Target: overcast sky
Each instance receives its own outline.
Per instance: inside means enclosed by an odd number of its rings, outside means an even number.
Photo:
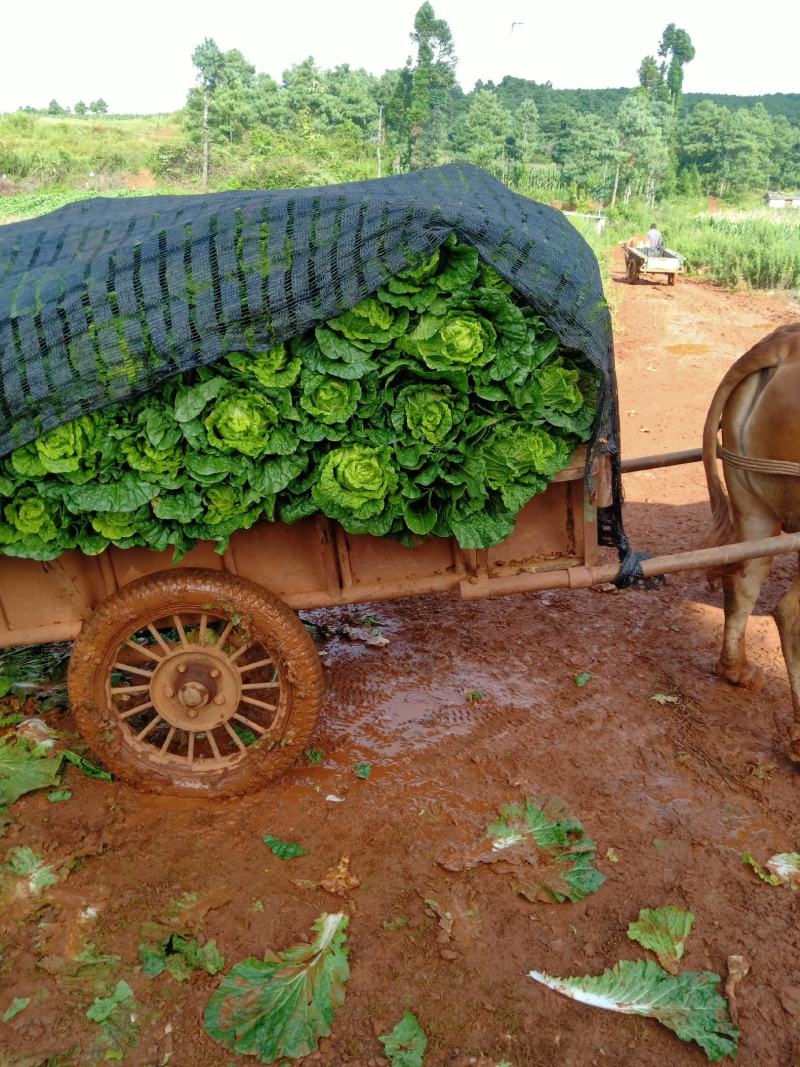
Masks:
[[[195,77],[189,56],[204,36],[213,37],[222,49],[239,48],[252,64],[278,79],[285,68],[311,54],[323,68],[345,63],[377,73],[402,64],[413,49],[408,37],[420,0],[166,0],[136,0],[123,3],[106,0],[20,0],[4,5],[0,43],[0,111],[26,105],[45,106],[54,97],[65,107],[102,96],[113,111],[148,113],[180,108]],[[558,88],[633,86],[641,57],[654,52],[665,23],[672,21],[689,32],[698,53],[686,70],[685,91],[751,94],[800,91],[800,2],[784,0],[763,8],[719,0],[670,0],[666,3],[613,0],[574,0],[563,4],[534,0],[432,0],[437,15],[447,19],[454,34],[460,84],[468,91],[477,79],[498,80],[505,74],[552,82]]]

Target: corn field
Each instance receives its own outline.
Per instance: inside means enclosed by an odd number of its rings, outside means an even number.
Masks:
[[[668,241],[684,255],[690,272],[705,271],[724,284],[733,285],[744,282],[755,288],[768,289],[800,289],[800,213],[775,217],[762,216],[734,219],[711,217],[682,221],[678,226],[669,228]]]

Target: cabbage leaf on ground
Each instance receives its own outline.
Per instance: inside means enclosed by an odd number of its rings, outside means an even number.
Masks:
[[[560,798],[529,798],[522,804],[511,803],[502,807],[498,819],[489,826],[484,837],[469,850],[451,851],[439,859],[439,863],[448,870],[461,871],[487,863],[495,872],[513,874],[516,891],[528,900],[548,902],[579,901],[599,888],[606,879],[593,866],[596,855],[596,846],[586,835],[582,824],[570,815]]]
[[[323,913],[311,927],[315,935],[313,942],[299,944],[278,952],[268,952],[263,960],[249,958],[235,965],[223,979],[205,1010],[205,1027],[210,1036],[236,1054],[257,1056],[262,1063],[272,1063],[283,1058],[294,1059],[309,1055],[316,1050],[319,1039],[330,1035],[334,1012],[343,1004],[349,971],[345,942],[348,917],[341,913]]]
[[[692,930],[694,919],[693,914],[677,907],[669,906],[664,908],[652,909],[640,909],[638,921],[628,924],[628,937],[655,953],[661,965],[672,974],[678,974],[678,961],[682,958],[686,941]]]
[[[422,1067],[424,1054],[427,1044],[427,1038],[418,1021],[411,1011],[407,1010],[389,1034],[381,1035],[379,1038],[391,1067]]]
[[[12,731],[0,736],[0,812],[26,793],[58,784],[65,761],[77,765],[85,776],[111,780],[111,775],[73,751],[57,747],[57,739],[43,720],[29,717],[20,724],[18,731],[29,729],[29,733]]]
[[[745,852],[742,857],[743,861],[753,868],[761,879],[771,885],[787,885],[793,890],[800,889],[800,853],[789,853],[775,854],[766,861],[766,870],[759,864],[749,852]]]
[[[702,1047],[710,1061],[718,1061],[728,1056],[736,1058],[739,1032],[730,1021],[727,1002],[717,991],[719,976],[710,972],[688,972],[679,976],[670,975],[655,963],[648,961],[621,961],[598,976],[558,978],[536,971],[529,972],[529,977],[566,996],[588,1005],[618,1012],[654,1018],[673,1031],[684,1041],[694,1041]]]

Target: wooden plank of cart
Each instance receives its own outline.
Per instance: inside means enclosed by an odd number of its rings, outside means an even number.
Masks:
[[[642,274],[667,275],[668,285],[674,285],[678,274],[683,270],[684,258],[674,250],[664,248],[662,255],[654,255],[648,246],[632,247],[627,244],[623,246],[626,264],[626,275],[629,282],[637,285]]]
[[[319,515],[291,525],[263,521],[234,535],[227,550],[219,556],[211,542],[200,543],[176,565],[169,554],[138,548],[109,548],[94,558],[72,550],[47,563],[0,556],[0,647],[74,639],[68,679],[70,703],[83,736],[97,755],[125,781],[142,788],[184,795],[227,796],[260,788],[287,768],[309,742],[325,692],[318,653],[296,610],[454,591],[467,600],[539,590],[584,588],[615,580],[617,564],[598,564],[597,507],[611,503],[606,456],[594,460],[591,482],[585,478],[585,452],[580,449],[544,492],[523,507],[511,537],[488,550],[462,550],[454,539],[428,537],[412,548],[386,538],[348,534],[339,524]],[[641,565],[645,577],[800,550],[800,533],[645,560]],[[622,464],[625,472],[700,460],[700,451],[652,456]]]

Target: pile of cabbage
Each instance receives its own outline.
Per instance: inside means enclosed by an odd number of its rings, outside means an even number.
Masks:
[[[0,553],[45,560],[73,547],[94,555],[109,546],[174,549],[179,557],[199,539],[215,540],[222,551],[233,533],[263,519],[291,523],[320,511],[353,532],[395,536],[407,543],[426,535],[455,536],[463,548],[486,548],[510,535],[518,510],[566,466],[575,447],[588,438],[596,409],[597,373],[578,353],[561,350],[557,338],[498,275],[479,261],[477,251],[450,239],[427,260],[399,275],[354,308],[275,348],[259,347],[251,330],[245,350],[169,381],[155,393],[80,417],[10,454],[0,465]]]

